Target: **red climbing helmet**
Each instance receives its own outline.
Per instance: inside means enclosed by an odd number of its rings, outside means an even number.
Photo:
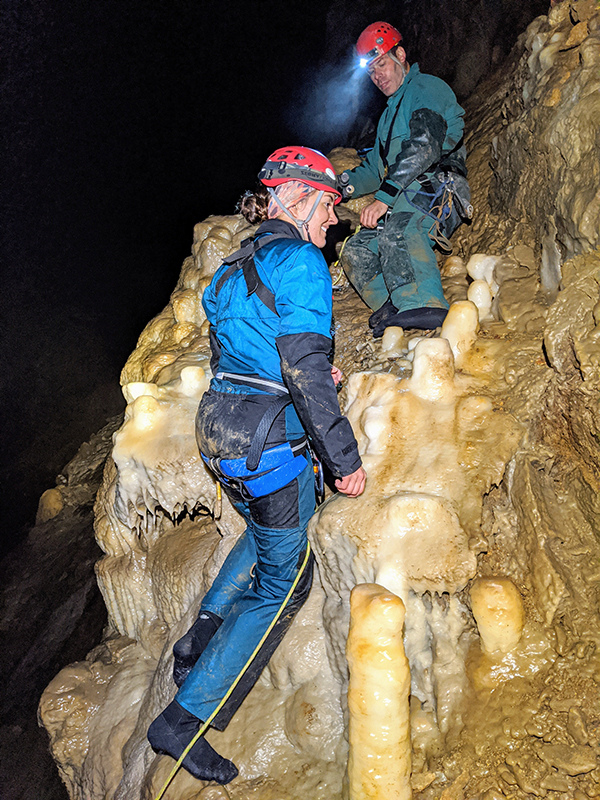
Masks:
[[[320,191],[332,192],[335,196],[335,204],[339,203],[342,198],[341,192],[338,186],[336,174],[331,162],[319,151],[309,148],[300,146],[279,148],[271,154],[259,173],[258,178],[266,187],[275,187],[288,181],[295,180],[305,183]]]
[[[356,46],[356,50],[358,55],[361,60],[361,66],[366,66],[375,59],[386,53],[402,41],[402,36],[398,30],[387,22],[376,22],[371,24],[363,30],[358,39]]]

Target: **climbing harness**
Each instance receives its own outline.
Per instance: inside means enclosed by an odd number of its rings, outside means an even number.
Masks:
[[[307,444],[306,439],[293,447],[287,442],[264,451],[255,470],[248,470],[247,459],[243,457],[235,459],[211,458],[201,454],[205,463],[222,484],[239,492],[245,501],[270,494],[282,488],[299,476],[309,463],[303,452]]]
[[[455,188],[455,181],[451,172],[440,173],[436,176],[440,183],[436,189],[429,177],[419,179],[421,189],[415,190],[404,189],[404,193],[408,203],[422,214],[422,218],[426,217],[433,221],[427,235],[446,254],[452,254],[452,245],[442,231],[442,225],[450,216],[454,208]],[[428,211],[416,202],[418,197],[426,198],[428,205]]]
[[[287,388],[281,383],[256,376],[249,376],[226,372],[219,372],[214,376],[219,380],[226,380],[233,384],[255,388],[261,388],[267,394],[274,395],[273,399],[268,406],[257,427],[246,458],[234,459],[243,461],[248,472],[254,472],[258,469],[260,460],[264,450],[268,436],[274,422],[279,415],[292,401]]]
[[[287,388],[281,383],[258,377],[224,372],[218,372],[215,377],[238,385],[249,386],[275,396],[262,417],[254,436],[247,458],[233,461],[244,461],[248,474],[243,477],[249,481],[249,473],[256,472],[272,425],[283,409],[292,402]],[[222,261],[228,266],[215,285],[215,297],[219,294],[225,282],[241,269],[246,285],[248,298],[253,294],[273,313],[278,316],[274,294],[261,279],[254,261],[254,255],[262,246],[275,240],[289,237],[282,233],[272,233],[257,240],[249,239],[244,240],[240,249]],[[254,485],[253,490],[246,491],[241,473],[219,476],[219,467],[215,460],[214,465],[208,464],[214,473],[227,485],[234,485],[233,479],[239,483],[239,489],[245,498],[262,496],[276,489],[270,488],[263,492],[259,487],[272,484],[269,480]],[[267,469],[271,470],[284,465],[283,461],[277,465],[273,464]],[[290,481],[300,473],[301,469],[285,482]],[[285,469],[279,474],[284,475]],[[206,462],[207,457],[202,454]]]
[[[265,632],[246,663],[208,719],[204,721],[195,735],[180,756],[155,800],[160,800],[176,775],[186,757],[198,739],[205,734],[211,724],[233,693],[236,687],[254,660],[273,629],[281,617],[293,594],[309,562],[311,554],[310,544],[308,542],[303,562],[289,591]]]

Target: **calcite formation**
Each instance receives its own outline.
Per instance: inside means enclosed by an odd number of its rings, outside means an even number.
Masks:
[[[353,426],[368,476],[367,487],[359,502],[339,495],[331,498],[317,513],[309,525],[327,598],[324,612],[329,624],[331,657],[341,681],[345,686],[345,640],[348,627],[349,594],[353,583],[377,583],[404,600],[407,610],[405,645],[412,666],[412,695],[422,703],[421,712],[431,715],[431,744],[461,725],[461,710],[467,683],[463,654],[469,639],[467,611],[458,595],[476,574],[476,553],[481,546],[480,532],[483,495],[499,482],[520,438],[520,430],[513,418],[494,408],[490,399],[474,394],[471,378],[456,375],[451,345],[447,339],[420,339],[414,348],[411,376],[405,378],[377,371],[354,374],[348,383],[347,414]],[[452,331],[458,341],[468,338],[476,319],[460,316],[452,324]]]
[[[427,800],[578,799],[600,797],[600,619],[598,597],[600,550],[600,392],[599,109],[600,13],[592,0],[565,0],[531,25],[507,65],[481,89],[468,108],[469,167],[477,216],[455,236],[456,253],[440,265],[445,292],[452,304],[443,329],[425,333],[394,328],[374,342],[367,325],[368,310],[344,280],[335,296],[337,362],[347,374],[341,400],[354,429],[368,476],[366,493],[356,500],[330,493],[308,527],[318,563],[311,595],[249,697],[224,732],[209,731],[208,739],[240,768],[240,776],[225,788],[204,785],[180,770],[165,797],[243,800],[337,800],[358,796],[355,768],[368,754],[360,742],[371,737],[372,752],[385,752],[386,729],[380,722],[356,736],[363,713],[377,715],[377,701],[357,709],[352,681],[348,698],[348,645],[354,673],[356,653],[380,671],[386,650],[362,625],[372,603],[391,608],[390,670],[397,740],[386,753],[388,773],[396,776],[395,796]],[[208,331],[199,298],[218,265],[252,230],[240,216],[212,217],[196,227],[193,248],[166,309],[147,326],[121,375],[128,411],[114,443],[96,505],[96,539],[105,553],[96,570],[110,618],[106,636],[85,662],[63,668],[41,697],[40,716],[71,798],[130,800],[156,797],[173,765],[172,759],[154,754],[144,738],[149,723],[173,697],[172,646],[194,620],[200,600],[241,530],[241,521],[226,501],[217,514],[215,484],[202,465],[194,439],[194,412],[210,378]],[[364,584],[380,586],[365,604],[355,603],[355,626],[348,643],[352,591]],[[60,512],[59,492],[41,502],[41,519]],[[354,151],[334,152],[337,169],[358,163]],[[357,223],[360,205],[343,211],[351,226]],[[399,640],[402,604],[406,611],[403,640]],[[364,797],[388,797],[376,788]]]
[[[497,577],[495,578],[479,578],[474,581],[470,591],[472,612],[477,623],[482,650],[489,655],[497,652],[508,653],[516,647],[520,640],[524,624],[524,610],[522,601],[519,591],[509,578]]]
[[[399,597],[375,584],[359,584],[352,591],[350,601],[351,618],[348,636],[347,653],[350,676],[348,695],[350,748],[348,766],[349,797],[353,800],[366,800],[377,797],[381,800],[408,800],[412,796],[410,783],[411,763],[410,721],[409,716],[410,672],[403,645],[404,605]]]

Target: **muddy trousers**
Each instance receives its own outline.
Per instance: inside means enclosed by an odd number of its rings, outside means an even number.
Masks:
[[[381,230],[362,228],[346,242],[343,253],[342,263],[349,280],[368,306],[374,311],[378,309],[390,298],[393,304],[400,312],[427,307],[448,309],[448,304],[443,294],[440,274],[433,248],[435,243],[428,236],[433,220],[410,204],[403,194]]]
[[[234,506],[247,522],[247,528],[230,552],[212,586],[203,599],[201,608],[220,616],[223,621],[175,697],[179,704],[201,720],[220,730],[224,729],[260,675],[308,595],[312,581],[313,557],[307,550],[307,524],[314,511],[315,503],[313,467],[309,464],[299,477],[283,488],[267,496],[246,501],[233,489],[226,490]]]

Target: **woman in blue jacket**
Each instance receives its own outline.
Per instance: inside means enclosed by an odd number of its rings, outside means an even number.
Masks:
[[[179,759],[193,740],[182,764],[196,778],[226,784],[238,774],[235,765],[215,752],[202,735],[209,726],[223,730],[259,676],[310,591],[313,560],[305,531],[315,508],[314,473],[307,440],[334,477],[337,490],[353,498],[363,493],[366,478],[351,427],[340,411],[335,385],[342,375],[331,363],[332,285],[329,270],[320,250],[325,246],[327,229],[338,221],[333,208],[341,199],[333,166],[321,153],[303,146],[275,150],[259,173],[260,189],[242,198],[241,211],[251,223],[262,221],[253,240],[249,240],[220,267],[203,296],[203,305],[210,323],[213,379],[201,402],[196,423],[197,437],[202,456],[247,524],[204,599],[193,627],[174,646],[174,680],[180,688],[175,699],[151,725],[147,735],[154,750]]]

